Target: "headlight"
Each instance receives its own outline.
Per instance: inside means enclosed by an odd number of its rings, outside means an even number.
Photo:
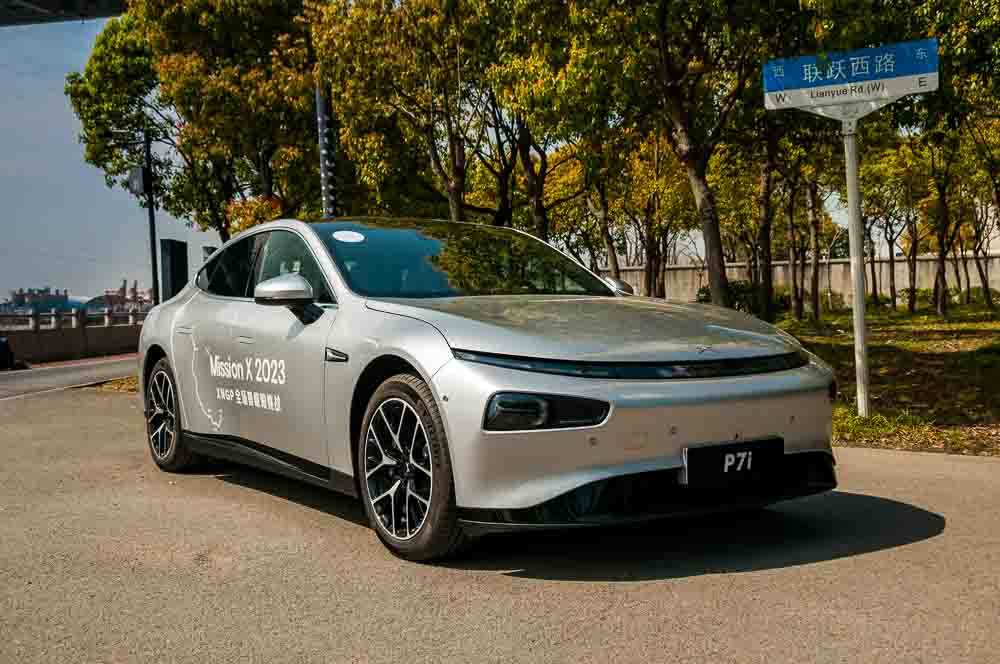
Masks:
[[[620,380],[663,380],[709,378],[736,376],[782,371],[800,367],[809,363],[809,355],[804,349],[798,349],[777,355],[713,360],[693,360],[674,362],[583,362],[518,357],[453,349],[454,357],[460,360],[517,370],[585,378]]]
[[[484,430],[497,431],[507,431],[569,428],[599,425],[605,420],[610,410],[610,406],[607,402],[586,398],[507,392],[501,392],[493,395],[487,405],[483,426]]]

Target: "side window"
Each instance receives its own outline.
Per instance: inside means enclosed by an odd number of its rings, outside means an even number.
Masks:
[[[245,297],[248,280],[250,276],[254,257],[255,237],[249,237],[229,246],[204,267],[197,279],[197,285],[212,294],[229,297]]]
[[[272,231],[263,249],[258,265],[255,284],[288,273],[299,273],[312,287],[318,303],[332,303],[333,299],[328,289],[321,269],[308,245],[296,234],[286,231]]]

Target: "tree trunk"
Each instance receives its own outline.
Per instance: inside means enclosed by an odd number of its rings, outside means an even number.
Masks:
[[[994,310],[996,308],[992,298],[992,294],[990,290],[988,274],[984,262],[980,260],[979,253],[974,250],[973,257],[980,278],[985,304],[989,310]]]
[[[432,171],[439,182],[443,185],[447,195],[449,206],[449,213],[451,221],[465,221],[464,203],[465,187],[464,154],[464,145],[461,150],[462,158],[453,160],[449,164],[452,170],[451,175],[446,171],[435,143],[433,135],[429,134],[427,140],[427,148]]]
[[[972,303],[971,280],[966,252],[963,245],[962,250],[961,262],[962,262],[966,285],[965,296],[965,304],[968,305]]]
[[[897,295],[895,275],[895,260],[894,251],[890,248],[889,257],[889,264],[888,268],[889,272],[889,285],[891,306],[894,311],[897,309]]]
[[[917,260],[919,239],[916,228],[916,220],[909,221],[910,227],[910,245],[907,256],[908,280],[909,289],[907,306],[909,315],[915,313],[917,294],[916,292],[917,288],[916,276],[917,268]]]
[[[707,269],[712,300],[715,305],[730,307],[728,283],[723,256],[723,249],[716,202],[707,181],[707,163],[688,157],[684,162],[698,213],[705,249],[705,264]]]
[[[645,261],[646,264],[644,272],[644,292],[647,297],[655,297],[658,278],[660,274],[661,264],[661,258],[657,249],[657,244],[654,242],[652,247],[647,246]]]
[[[504,175],[501,177],[496,178],[498,189],[498,206],[492,220],[492,225],[503,227],[511,227],[513,219],[513,209],[511,199],[511,184],[509,175]]]
[[[939,244],[936,276],[935,285],[935,306],[937,314],[942,317],[947,316],[948,302],[948,293],[946,269],[947,269],[947,251],[945,239],[939,232]]]
[[[447,191],[449,204],[449,209],[450,219],[457,222],[465,220],[465,213],[461,198],[454,188],[449,186]]]
[[[542,149],[538,151],[538,165],[532,156],[533,138],[530,131],[522,121],[517,120],[517,149],[525,179],[529,207],[536,236],[546,242],[549,238],[549,221],[544,202],[544,185],[547,172],[547,157]]]
[[[799,277],[799,294],[797,302],[799,316],[804,316],[804,311],[806,295],[806,289],[805,285],[806,281],[806,246],[804,245],[800,248],[799,262],[799,268],[800,272]]]
[[[952,245],[952,265],[956,280],[958,290],[958,294],[960,297],[963,290],[963,281],[961,277],[957,243]]]
[[[656,297],[666,299],[666,290],[667,266],[669,258],[669,242],[668,237],[664,235],[660,252],[661,259],[660,262],[660,271],[657,280],[656,293]]]
[[[798,321],[803,318],[803,305],[799,286],[798,253],[796,249],[796,235],[794,226],[795,198],[796,191],[792,188],[788,193],[788,199],[786,212],[788,227],[787,231],[788,243],[788,269],[790,277],[790,293],[792,301],[793,313]]]
[[[772,323],[775,319],[773,289],[773,276],[771,246],[771,228],[773,213],[771,202],[772,178],[772,165],[769,159],[759,165],[759,195],[760,225],[756,244],[759,252],[759,263],[755,260],[750,262],[751,280],[755,278],[753,271],[757,271],[760,280],[757,292],[757,313],[764,320]]]
[[[598,218],[598,225],[607,255],[609,269],[613,278],[620,279],[620,265],[612,234],[610,228],[610,221],[609,206],[605,184],[601,182],[595,185],[595,192],[598,200],[596,202],[588,196],[588,202],[592,213]]]
[[[810,283],[810,316],[814,322],[820,319],[820,295],[819,291],[820,271],[820,264],[819,260],[820,252],[819,240],[820,232],[820,217],[818,209],[818,183],[810,180],[807,184],[807,209],[810,227],[811,274]]]
[[[587,251],[589,260],[589,269],[596,274],[600,274],[600,270],[598,258],[598,251],[592,242],[591,235],[585,232],[580,235]]]
[[[897,307],[897,296],[895,276],[895,238],[892,237],[893,231],[893,225],[887,221],[885,226],[884,235],[888,249],[888,257],[889,287],[891,308],[895,311]]]
[[[865,234],[867,242],[867,248],[869,260],[869,267],[871,286],[871,293],[874,307],[879,307],[880,303],[876,267],[876,253],[872,235],[872,230],[871,226],[866,224]]]

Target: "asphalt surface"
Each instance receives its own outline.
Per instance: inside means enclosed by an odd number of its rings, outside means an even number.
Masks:
[[[221,464],[190,475],[168,475],[157,470],[147,456],[138,397],[83,388],[0,402],[0,661],[5,662],[542,662],[997,662],[1000,641],[1000,460],[851,449],[837,450],[843,490],[780,506],[756,515],[672,522],[652,527],[570,534],[507,536],[484,541],[464,559],[437,566],[407,563],[389,556],[366,526],[358,502],[250,469]]]
[[[0,371],[0,400],[80,385],[110,380],[137,374],[137,358],[133,356],[104,359],[85,360],[74,362],[61,363],[24,370],[10,371]]]

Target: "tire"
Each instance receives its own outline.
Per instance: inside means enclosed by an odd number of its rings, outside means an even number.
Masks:
[[[430,389],[418,376],[401,374],[389,378],[380,385],[369,402],[356,445],[360,494],[370,523],[384,545],[397,556],[412,561],[427,561],[456,555],[465,545],[467,540],[458,521],[450,456],[442,419]]]
[[[181,434],[183,430],[182,417],[177,398],[177,383],[167,358],[162,358],[154,366],[145,385],[144,404],[144,411],[146,415],[147,441],[152,458],[158,467],[169,472],[180,472],[190,468],[198,461],[198,457],[185,443]]]

